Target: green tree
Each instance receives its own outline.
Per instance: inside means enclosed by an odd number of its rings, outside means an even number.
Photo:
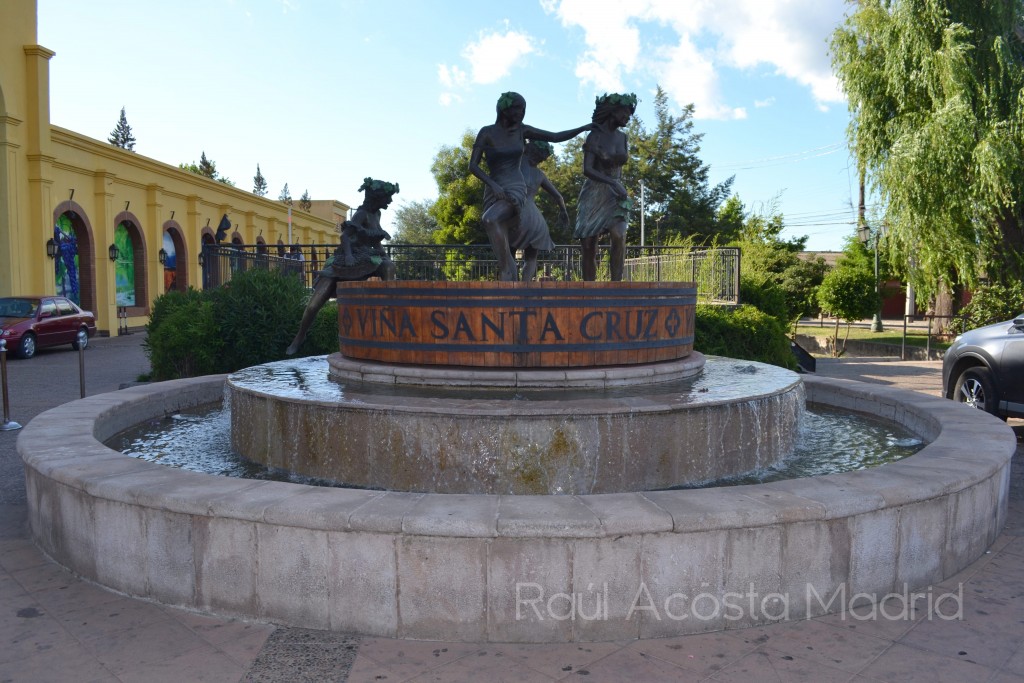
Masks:
[[[257,172],[253,179],[254,180],[253,193],[261,197],[265,197],[268,189],[268,184],[261,172],[259,164],[257,164]]]
[[[1006,284],[1024,277],[1024,202],[1019,201],[1024,189],[1024,43],[1021,38],[1023,3],[999,0],[861,0],[831,38],[833,67],[848,97],[851,113],[850,144],[873,190],[880,196],[889,233],[886,241],[893,265],[915,262],[915,268],[901,267],[923,300],[938,293],[943,282],[959,282],[973,288],[985,274]]]
[[[125,108],[122,107],[118,122],[108,138],[108,142],[113,145],[133,152],[136,140],[137,139],[133,136],[131,128],[127,121],[126,116]]]
[[[469,161],[476,136],[476,131],[466,130],[459,146],[443,146],[438,152],[431,167],[440,194],[430,211],[439,226],[434,239],[437,244],[487,244],[488,239],[481,223],[484,190],[482,182],[469,172]]]
[[[216,163],[206,157],[205,151],[202,151],[199,164],[192,162],[179,164],[179,168],[217,181],[234,187],[234,183],[228,178],[219,174],[216,169]]]
[[[742,249],[741,300],[751,304],[776,318],[787,328],[793,328],[799,319],[817,310],[816,291],[828,269],[825,261],[819,257],[810,259],[801,258],[800,254],[805,248],[807,236],[785,239],[780,238],[785,226],[784,215],[777,210],[777,199],[773,199],[762,213],[745,213],[742,201],[735,195],[722,205],[719,215],[721,223],[734,226],[741,215],[743,220],[738,229],[731,227],[741,237],[730,243]]]
[[[559,216],[559,208],[552,198],[545,192],[540,192],[536,199],[537,205],[547,221],[553,241],[557,244],[567,244],[573,242],[574,220],[577,213],[578,200],[584,181],[582,170],[583,160],[583,143],[586,137],[581,135],[563,144],[559,153],[544,161],[539,167],[563,196],[569,217],[569,225],[562,225]]]
[[[396,209],[394,213],[394,220],[395,232],[391,241],[394,244],[435,244],[434,237],[439,225],[431,212],[434,202],[427,200],[406,203]]]
[[[198,166],[199,170],[199,174],[212,179],[216,179],[217,177],[216,164],[205,155],[205,151],[202,151],[200,160]]]
[[[288,183],[285,183],[279,195],[278,200],[290,206],[293,202],[290,192],[289,188]]]
[[[307,189],[304,191],[299,201],[299,207],[304,211],[309,212],[312,206],[312,201]]]
[[[699,159],[700,144],[704,134],[694,132],[693,104],[686,105],[678,116],[673,116],[669,109],[667,94],[658,85],[654,99],[655,121],[654,130],[648,131],[640,119],[634,116],[627,129],[630,148],[630,158],[623,170],[625,184],[634,198],[635,209],[639,210],[640,181],[644,184],[646,209],[649,221],[653,222],[659,242],[666,243],[673,237],[696,236],[701,243],[713,240],[718,232],[717,210],[730,194],[733,177],[712,187],[709,182],[709,166]],[[639,243],[639,219],[630,222],[630,235]]]
[[[716,217],[716,229],[717,237],[720,242],[725,243],[738,239],[742,232],[745,220],[744,205],[737,194],[733,194],[719,206]]]
[[[872,316],[880,307],[880,297],[877,291],[873,272],[852,263],[840,263],[826,274],[817,292],[818,301],[822,309],[836,317],[832,346],[834,356],[838,357],[844,354],[852,323]],[[839,342],[839,332],[840,320],[846,321],[846,335],[840,348]]]

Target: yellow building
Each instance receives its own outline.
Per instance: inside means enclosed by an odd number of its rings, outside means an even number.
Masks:
[[[203,243],[211,243],[224,215],[231,224],[226,241],[284,247],[288,243],[332,243],[338,241],[335,225],[346,216],[348,206],[338,201],[316,201],[311,214],[293,207],[290,239],[286,205],[50,124],[49,112],[49,61],[56,53],[38,44],[36,0],[5,0],[0,7],[0,296],[67,293],[96,314],[98,329],[107,333],[118,327],[118,308],[124,307],[130,327],[145,325],[152,300],[168,287],[202,286],[198,257]],[[159,259],[162,248],[174,264],[173,279]]]

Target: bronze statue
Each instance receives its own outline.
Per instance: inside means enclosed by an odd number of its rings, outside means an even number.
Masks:
[[[350,220],[346,220],[342,226],[341,243],[314,278],[312,295],[305,309],[298,332],[286,351],[286,355],[294,355],[305,339],[318,312],[335,293],[338,281],[364,280],[376,276],[384,280],[395,280],[395,266],[381,246],[382,241],[390,239],[390,235],[380,226],[381,211],[389,206],[395,193],[399,192],[399,185],[366,177],[359,190],[364,192],[364,200]]]
[[[611,243],[611,281],[622,281],[625,255],[625,240],[629,214],[632,204],[621,181],[622,168],[628,159],[628,143],[626,134],[621,131],[635,111],[637,100],[635,93],[625,94],[606,94],[597,98],[593,118],[594,128],[588,135],[584,144],[583,172],[586,179],[580,192],[574,236],[582,241],[582,273],[584,281],[594,281],[596,277],[598,240],[603,233],[609,234]]]
[[[522,123],[526,108],[525,98],[514,92],[502,93],[496,105],[497,117],[496,122],[481,129],[473,146],[469,167],[470,172],[485,184],[483,223],[498,264],[500,281],[513,281],[517,279],[517,271],[509,243],[509,221],[517,221],[527,197],[527,187],[521,168],[526,139],[554,142],[564,142],[593,126],[589,125],[561,132],[549,132]],[[484,172],[480,166],[482,158],[486,163],[490,174]]]
[[[539,140],[532,140],[526,144],[521,168],[527,188],[526,200],[520,212],[518,220],[509,220],[508,237],[512,254],[521,249],[524,253],[524,263],[521,277],[522,281],[531,281],[536,277],[538,252],[552,250],[554,246],[546,220],[534,200],[535,195],[542,189],[549,193],[560,207],[560,218],[564,224],[568,224],[568,215],[564,199],[538,165],[553,154],[553,149],[549,143]]]

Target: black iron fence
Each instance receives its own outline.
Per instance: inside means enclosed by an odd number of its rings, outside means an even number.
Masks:
[[[628,245],[623,278],[630,281],[692,281],[697,283],[698,297],[703,303],[736,304],[739,298],[740,254],[739,248],[697,248],[659,246],[643,247]],[[332,255],[337,244],[314,244],[296,245],[285,251],[260,245],[204,245],[200,258],[203,288],[213,288],[228,282],[235,273],[254,268],[278,270],[301,278],[306,287],[311,287],[314,275]],[[489,245],[383,245],[396,267],[397,278],[403,280],[449,281],[496,280],[497,266]],[[560,245],[538,258],[538,278],[556,280],[579,280],[581,251],[579,245]],[[605,246],[599,254],[598,280],[609,280],[607,250]]]

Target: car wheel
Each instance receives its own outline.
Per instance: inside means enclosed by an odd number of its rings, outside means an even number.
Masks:
[[[988,368],[978,366],[966,369],[957,380],[954,390],[954,400],[958,402],[987,412],[996,415],[998,406],[994,383]]]
[[[84,349],[88,347],[89,341],[88,333],[86,327],[79,328],[77,335],[76,340],[71,343],[73,349],[77,350],[81,348]]]
[[[36,351],[36,343],[35,336],[31,333],[26,333],[21,339],[18,348],[18,355],[23,358],[27,359],[33,357]]]

